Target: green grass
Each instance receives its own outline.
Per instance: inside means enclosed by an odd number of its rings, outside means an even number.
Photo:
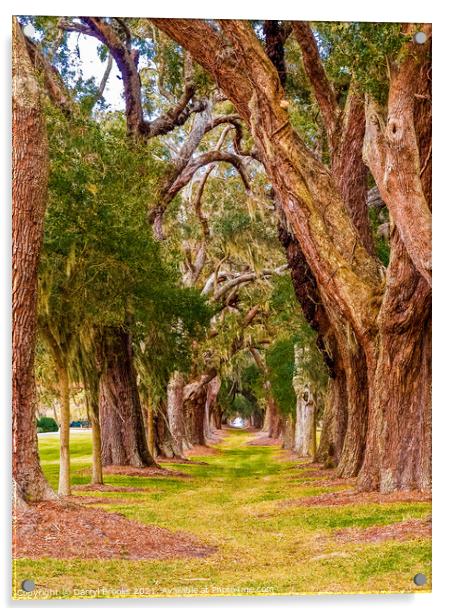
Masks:
[[[218,448],[220,454],[196,459],[208,463],[204,465],[164,465],[188,473],[189,477],[157,477],[153,478],[105,476],[107,484],[151,488],[150,492],[118,493],[100,493],[111,500],[102,507],[143,523],[190,532],[218,549],[213,555],[203,559],[181,559],[166,561],[91,560],[17,559],[16,564],[16,595],[22,579],[34,579],[39,597],[142,596],[229,594],[279,594],[325,592],[412,592],[417,590],[411,579],[418,571],[431,578],[431,542],[427,540],[389,541],[376,544],[336,543],[332,532],[343,528],[382,525],[430,514],[430,505],[426,503],[360,504],[337,507],[280,507],[281,502],[332,491],[337,488],[321,488],[302,481],[303,470],[279,457],[279,447],[245,446],[250,434],[235,429]],[[81,474],[89,470],[91,450],[88,434],[73,434],[71,447],[73,483],[89,483],[89,476]],[[43,469],[51,484],[56,488],[58,477],[58,438],[43,435],[39,440]],[[429,591],[432,586],[428,583],[420,591]]]

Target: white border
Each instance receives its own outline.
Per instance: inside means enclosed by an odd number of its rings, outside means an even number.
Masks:
[[[22,602],[10,601],[10,575],[2,575],[2,602],[6,609],[15,609],[19,613],[32,607],[35,613],[43,613],[51,609],[82,608],[87,615],[97,608],[128,610],[132,608],[151,610],[153,614],[174,614],[182,611],[184,616],[209,612],[224,614],[232,610],[239,614],[255,609],[268,614],[281,607],[286,613],[343,614],[370,613],[421,615],[449,613],[442,607],[447,604],[448,558],[445,539],[449,537],[448,516],[445,499],[448,490],[450,467],[449,460],[450,414],[447,382],[450,378],[448,309],[450,225],[449,176],[449,57],[450,25],[444,2],[408,0],[377,0],[373,3],[344,0],[324,0],[317,2],[282,3],[253,0],[227,0],[220,4],[205,0],[119,3],[91,0],[66,1],[62,4],[45,0],[12,2],[6,0],[2,3],[0,25],[2,36],[1,87],[2,120],[6,147],[2,148],[1,185],[7,187],[3,210],[0,243],[2,271],[1,317],[1,355],[0,374],[2,409],[3,459],[0,464],[3,481],[4,509],[1,519],[3,537],[10,536],[10,386],[10,248],[11,242],[10,205],[10,35],[12,14],[118,15],[135,16],[248,18],[326,20],[394,21],[433,22],[433,122],[434,254],[435,272],[433,358],[434,379],[433,384],[433,594],[419,595],[309,596],[305,597],[227,598],[82,601]],[[10,572],[9,542],[5,542],[3,571]]]

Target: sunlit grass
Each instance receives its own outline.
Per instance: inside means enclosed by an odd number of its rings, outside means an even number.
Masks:
[[[126,493],[88,493],[108,499],[105,509],[122,513],[132,519],[194,534],[206,543],[217,547],[217,551],[208,558],[165,561],[92,561],[43,559],[38,561],[17,560],[17,583],[26,578],[35,579],[39,592],[51,596],[86,596],[100,588],[104,589],[100,595],[124,593],[132,595],[215,594],[339,592],[409,592],[417,590],[411,579],[416,573],[423,572],[430,580],[431,546],[428,540],[389,541],[377,544],[336,543],[332,532],[343,528],[382,525],[430,514],[429,503],[362,504],[330,507],[281,506],[286,501],[336,490],[340,487],[322,488],[302,481],[302,471],[294,468],[296,464],[282,460],[276,447],[244,446],[250,435],[235,429],[218,448],[220,454],[196,459],[207,465],[185,465],[167,464],[163,466],[186,473],[188,477],[144,477],[105,476],[108,484],[144,488],[149,491]],[[91,449],[89,435],[81,433],[72,437],[72,472],[74,484],[88,483]],[[58,478],[58,438],[45,436],[40,438],[41,461],[46,475],[55,488]],[[420,590],[431,590],[429,583]]]

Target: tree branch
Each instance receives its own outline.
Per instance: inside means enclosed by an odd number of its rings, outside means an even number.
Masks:
[[[282,275],[288,266],[286,264],[274,269],[263,269],[261,273],[253,272],[245,272],[234,277],[225,283],[215,291],[213,298],[216,302],[219,300],[232,289],[243,284],[253,281],[259,278],[264,279],[276,275]]]
[[[66,115],[70,115],[73,111],[73,103],[57,70],[52,65],[36,44],[25,36],[27,50],[31,60],[37,71],[43,75],[45,88],[52,103],[62,111]]]
[[[325,72],[320,56],[316,41],[308,22],[293,21],[292,26],[294,34],[302,52],[303,63],[305,71],[311,85],[320,110],[327,134],[329,143],[332,148],[334,144],[336,129],[339,117],[339,110],[335,92]]]
[[[198,156],[189,163],[172,185],[167,195],[168,202],[169,204],[182,188],[191,180],[193,176],[201,167],[206,166],[214,162],[225,162],[230,164],[237,170],[240,175],[246,191],[250,191],[250,185],[246,170],[245,165],[241,157],[226,151],[214,150],[209,152],[203,153]]]
[[[226,162],[234,166],[239,173],[247,192],[251,189],[245,165],[241,157],[229,152],[218,150],[214,150],[199,155],[186,164],[186,152],[181,153],[169,174],[160,192],[160,196],[156,205],[149,211],[148,216],[149,223],[155,227],[156,225],[155,233],[159,239],[163,239],[162,228],[162,218],[168,206],[182,188],[184,188],[200,168],[215,162]],[[188,139],[186,150],[191,150],[195,140]]]
[[[96,103],[101,99],[103,95],[112,69],[113,63],[113,59],[111,54],[108,54],[108,58],[106,68],[94,98],[91,104],[91,109],[93,109]]]
[[[195,88],[191,75],[187,75],[183,94],[179,101],[169,110],[150,122],[144,119],[141,96],[141,83],[138,70],[139,56],[138,50],[131,48],[130,33],[128,28],[123,20],[119,20],[127,38],[125,44],[114,29],[103,19],[96,17],[80,17],[82,28],[77,24],[63,24],[64,29],[73,29],[87,35],[95,37],[108,48],[116,63],[121,73],[123,82],[126,108],[127,126],[129,134],[135,137],[143,137],[147,139],[166,134],[176,127],[184,124],[192,113],[203,110],[203,105],[201,101],[195,101],[190,105],[195,92]]]

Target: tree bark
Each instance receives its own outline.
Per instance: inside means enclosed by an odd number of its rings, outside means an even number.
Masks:
[[[387,288],[379,319],[380,331],[378,347],[374,353],[374,359],[369,365],[369,382],[371,397],[366,451],[363,465],[358,478],[358,486],[364,490],[379,489],[383,492],[406,489],[428,490],[431,486],[431,291],[426,280],[418,272],[409,258],[398,231],[394,229],[391,239],[391,261],[388,269]]]
[[[295,451],[302,457],[310,457],[314,459],[316,455],[316,405],[309,392],[306,388],[304,394],[298,398],[297,402],[295,436]]]
[[[220,430],[222,426],[222,423],[223,411],[218,403],[217,403],[214,408],[213,415],[214,426],[216,430]]]
[[[92,484],[103,484],[103,473],[101,457],[101,435],[99,413],[99,388],[100,370],[97,365],[95,353],[86,357],[81,356],[81,377],[83,384],[87,414],[91,425],[92,447],[92,463],[91,480]]]
[[[157,455],[167,458],[178,458],[183,459],[183,451],[179,448],[177,443],[174,438],[170,428],[166,404],[162,402],[159,406],[155,423],[155,448]]]
[[[99,415],[98,400],[97,403],[91,410],[90,417],[92,429],[92,480],[91,478],[92,484],[104,484],[101,454],[101,433]]]
[[[61,496],[70,496],[71,492],[70,467],[70,391],[69,378],[67,366],[62,358],[58,363],[57,369],[60,398],[60,457],[58,494]]]
[[[316,461],[323,463],[327,468],[336,467],[339,461],[347,427],[347,394],[345,374],[342,368],[337,368],[334,377],[329,378],[325,400],[325,406],[323,418],[321,435],[318,450],[316,456]]]
[[[289,415],[282,419],[282,427],[281,431],[282,437],[282,449],[293,449],[295,444],[295,428],[293,416]]]
[[[148,448],[150,453],[153,458],[155,457],[155,435],[154,422],[155,424],[154,417],[154,410],[152,402],[149,398],[147,404],[147,442]]]
[[[432,263],[432,227],[430,205],[431,200],[426,185],[431,178],[431,77],[431,24],[423,24],[422,29],[428,37],[425,45],[418,45],[413,39],[406,44],[397,61],[390,66],[391,77],[386,119],[373,100],[369,101],[366,114],[366,136],[364,146],[364,155],[384,201],[388,208],[409,256],[416,267],[431,287]],[[420,126],[417,110],[421,105],[419,97],[424,97],[428,107],[423,118],[425,124]]]
[[[34,371],[34,361],[37,321],[37,297],[38,267],[42,242],[44,214],[46,205],[49,162],[45,122],[42,110],[38,82],[26,49],[25,41],[17,20],[13,18],[12,77],[12,173],[12,257],[13,261],[12,282],[12,346],[13,350],[12,369],[13,454],[12,469],[17,498],[33,501],[56,498],[44,476],[39,461],[36,424],[36,389]]]
[[[100,380],[100,392],[99,401],[102,444],[102,462],[104,466],[113,465],[142,467],[156,465],[148,449],[139,394],[137,387],[130,334],[123,330],[113,328],[105,332],[102,351],[104,363],[104,367]]]
[[[212,423],[211,421],[214,416],[215,410],[217,403],[217,397],[220,389],[221,383],[220,377],[218,375],[208,383],[207,388],[207,394],[205,406],[205,422],[204,431],[206,438],[212,438],[212,431],[211,429]]]
[[[176,446],[182,454],[185,449],[189,448],[189,444],[186,433],[183,403],[183,391],[185,383],[183,375],[177,371],[171,375],[167,389],[167,412],[170,430]]]
[[[339,351],[345,376],[346,393],[345,398],[347,405],[346,411],[345,434],[340,452],[337,470],[338,475],[344,477],[351,477],[356,476],[362,465],[366,442],[369,396],[366,358],[363,348],[354,336],[353,332],[350,327],[344,332],[338,327],[336,327]]]
[[[185,400],[184,404],[186,423],[187,436],[191,445],[206,445],[204,430],[204,417],[207,392],[205,387],[200,387],[197,391],[186,399]]]
[[[215,369],[211,369],[208,373],[203,374],[198,378],[185,385],[183,389],[183,410],[187,440],[192,445],[206,445],[204,426],[205,408],[207,397],[207,385],[216,377],[217,373]]]
[[[269,393],[267,400],[268,425],[268,434],[269,438],[275,439],[279,438],[281,434],[282,424],[282,418],[274,397]]]

